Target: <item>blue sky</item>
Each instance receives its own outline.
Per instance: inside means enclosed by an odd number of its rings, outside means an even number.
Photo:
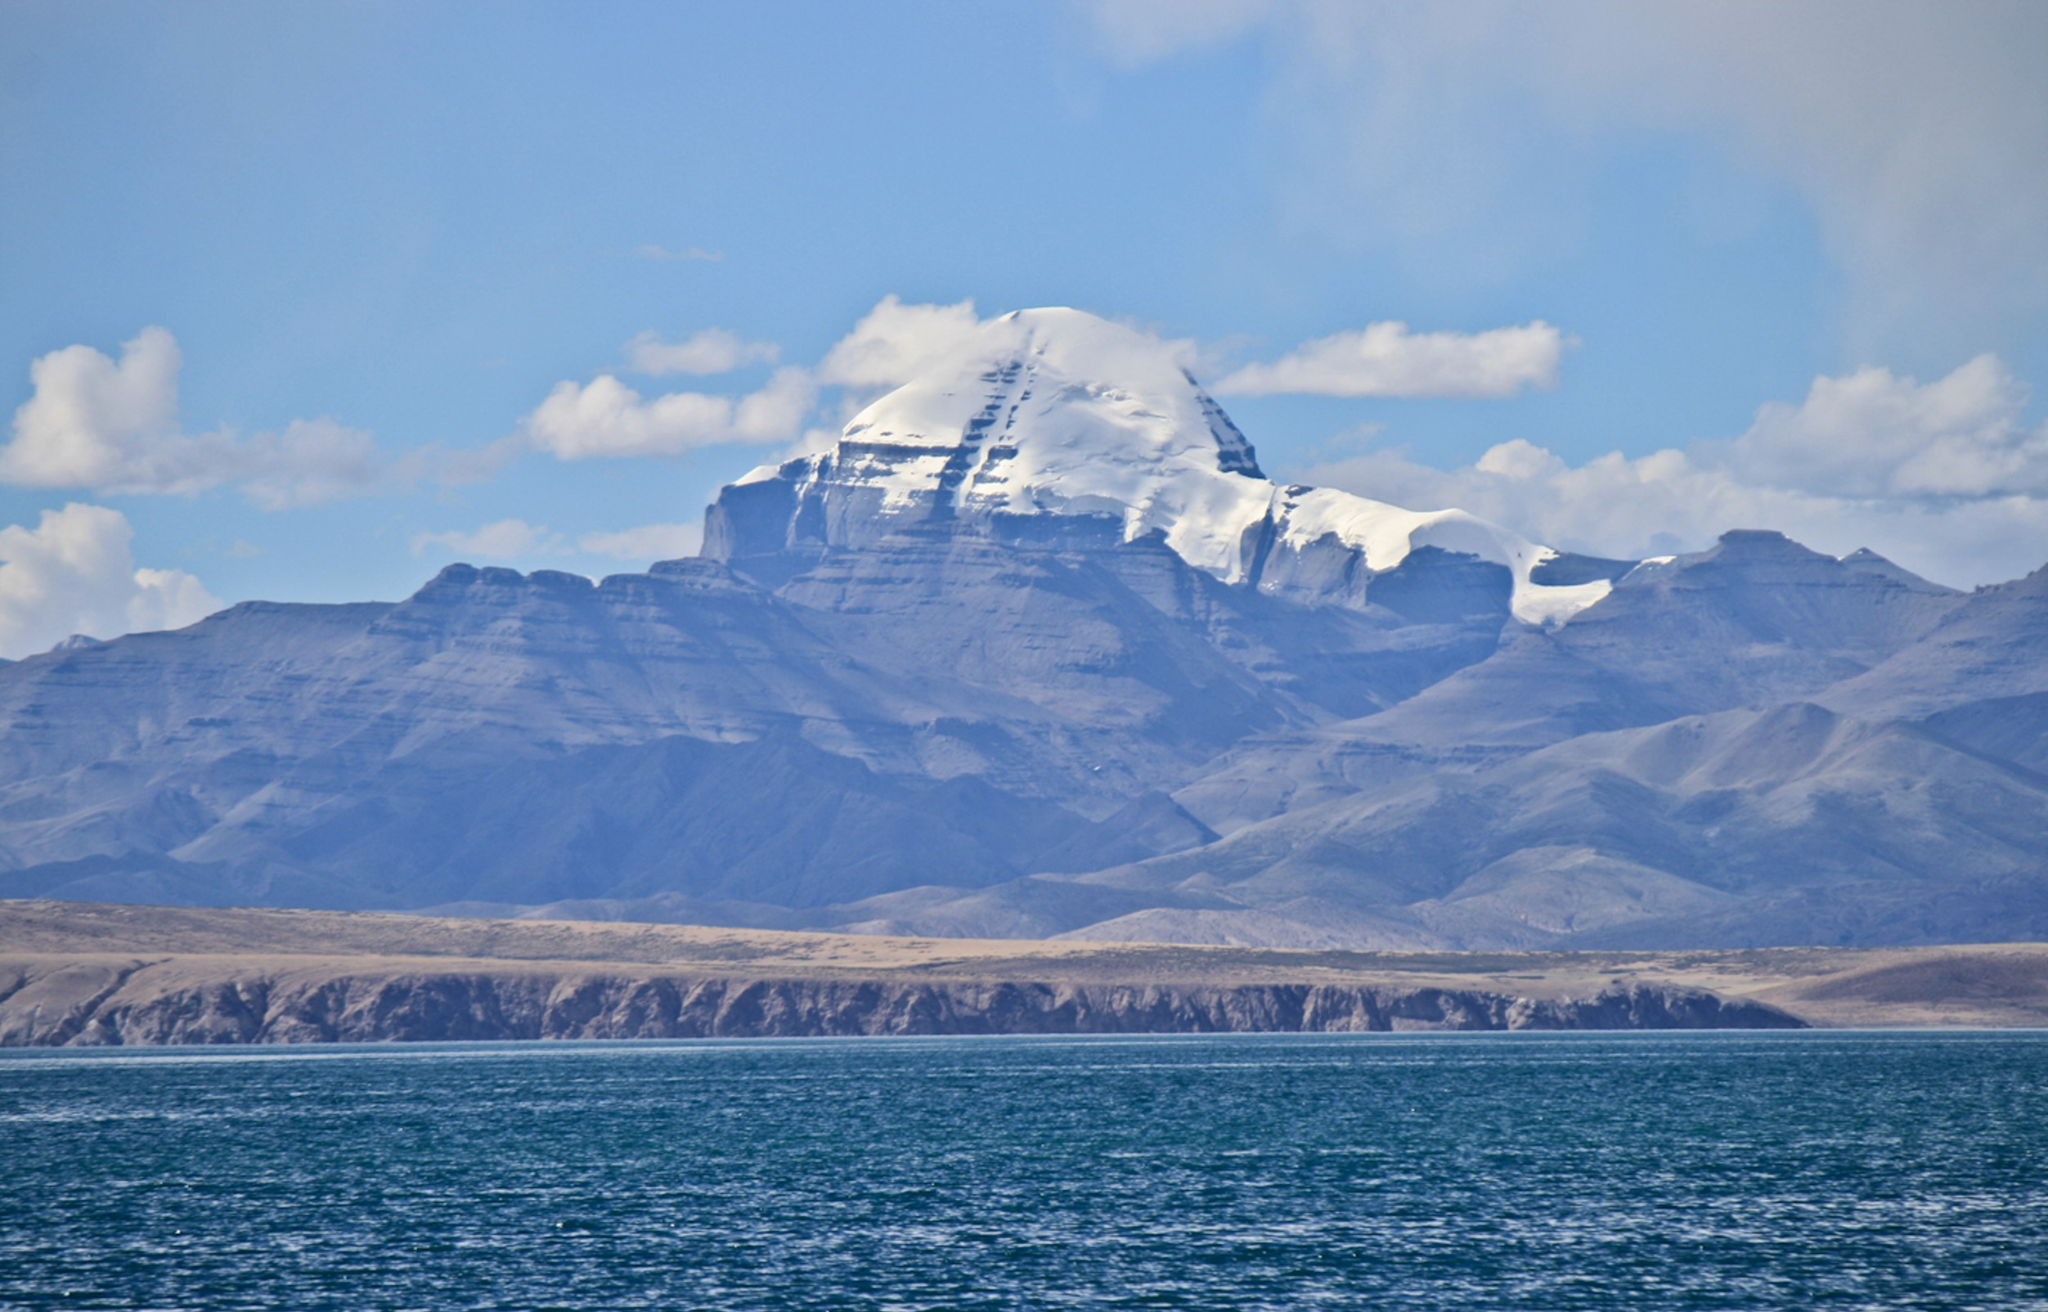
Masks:
[[[2010,576],[2048,559],[2048,237],[2048,97],[2036,72],[2048,11],[2025,5],[1606,6],[1134,3],[276,5],[16,3],[1,9],[0,401],[17,414],[0,488],[0,655],[19,655],[63,634],[178,621],[215,600],[398,598],[454,557],[599,573],[635,568],[691,525],[719,484],[788,450],[877,383],[834,385],[817,365],[883,298],[976,310],[1069,303],[1192,342],[1210,380],[1385,321],[1465,336],[1539,323],[1555,327],[1556,359],[1507,395],[1410,395],[1400,382],[1225,397],[1273,475],[1328,481],[1397,502],[1463,504],[1543,540],[1619,553],[1697,547],[1738,522],[1784,528],[1828,551],[1866,544],[1959,585]],[[552,389],[613,374],[646,399],[677,391],[742,398],[781,367],[800,370],[814,404],[800,420],[674,438],[661,453],[570,459],[519,435]],[[731,373],[650,375],[626,368],[637,334],[673,344],[714,328],[761,347]],[[125,383],[82,351],[120,352],[157,326]]]

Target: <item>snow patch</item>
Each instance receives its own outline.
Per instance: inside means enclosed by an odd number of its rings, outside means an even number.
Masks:
[[[1517,619],[1536,626],[1560,623],[1609,594],[1612,584],[1605,579],[1565,586],[1533,583],[1532,571],[1559,554],[1462,510],[1415,511],[1334,489],[1288,488],[1280,497],[1280,540],[1298,548],[1329,536],[1364,553],[1366,567],[1378,573],[1393,569],[1417,548],[1428,547],[1470,555],[1508,568],[1515,584],[1510,608]]]

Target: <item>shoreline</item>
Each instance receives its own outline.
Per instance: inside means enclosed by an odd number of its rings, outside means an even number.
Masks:
[[[610,922],[468,920],[386,913],[156,907],[0,900],[0,1047],[62,1046],[1064,1034],[1827,1028],[2025,1028],[2048,1025],[2048,944],[1998,944],[1886,949],[1797,948],[1606,952],[1362,952],[1122,943],[876,937]]]
[[[1792,1028],[1803,1022],[1766,1004],[1658,984],[1615,985],[1589,996],[1538,997],[1479,989],[1445,989],[1427,985],[1054,983],[1031,979],[990,981],[844,980],[535,969],[536,963],[490,969],[383,969],[354,963],[266,967],[217,960],[95,961],[59,957],[0,962],[0,1046],[29,1047],[611,1039],[1098,1034]]]

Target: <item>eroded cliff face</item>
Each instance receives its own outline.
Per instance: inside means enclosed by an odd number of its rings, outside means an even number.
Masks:
[[[1738,1028],[1798,1028],[1803,1022],[1770,1006],[1680,987],[1637,983],[1582,997],[1536,998],[1439,987],[1267,983],[1224,986],[718,977],[698,974],[578,972],[521,969],[260,967],[172,960],[24,961],[0,964],[0,1046],[43,1046],[899,1035],[1180,1033],[1184,1032]]]

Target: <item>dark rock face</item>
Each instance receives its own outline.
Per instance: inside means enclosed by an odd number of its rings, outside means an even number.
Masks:
[[[35,1046],[900,1035],[1174,1033],[1253,1031],[1358,1032],[1404,1030],[1799,1028],[1802,1022],[1770,1006],[1692,990],[1637,984],[1582,998],[1540,999],[1469,990],[1281,984],[1211,986],[805,980],[491,971],[223,970],[166,984],[149,981],[144,962],[121,965],[70,965],[46,975],[17,968],[0,989],[0,1046]]]
[[[803,908],[924,884],[977,885],[1035,872],[1092,870],[1210,840],[1214,834],[1164,795],[1246,734],[1374,710],[1491,651],[1501,616],[1417,625],[1383,612],[1297,606],[1208,577],[1149,539],[1087,553],[1010,545],[972,533],[899,534],[861,552],[832,551],[773,590],[706,559],[591,583],[577,576],[450,567],[405,603],[340,607],[239,606],[190,629],[39,656],[9,668],[0,691],[0,893],[372,908],[676,893]]]
[[[1868,556],[1835,562],[1773,535],[1733,535],[1716,550],[1637,571],[1573,622],[1547,632],[1508,625],[1500,567],[1427,547],[1341,603],[1313,604],[1193,570],[1157,540],[1052,545],[929,526],[794,565],[776,585],[703,558],[604,580],[452,567],[399,605],[237,607],[190,629],[46,653],[0,670],[0,895],[368,908],[569,906],[578,913],[884,931],[1389,947],[1933,942],[2048,934],[2048,724],[2039,647],[2048,609],[2039,577],[1961,598]]]

